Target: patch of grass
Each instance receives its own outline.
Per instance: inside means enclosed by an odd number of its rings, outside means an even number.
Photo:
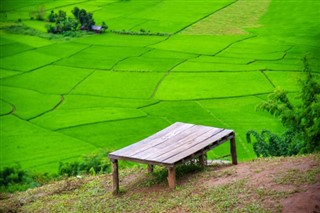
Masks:
[[[235,34],[248,34],[245,29],[260,26],[258,22],[260,18],[267,10],[271,0],[257,1],[252,0],[250,1],[242,1],[240,0],[225,8],[196,23],[192,25],[182,32],[182,34],[197,34],[195,35],[202,34],[226,35]]]
[[[268,77],[273,83],[276,87],[280,87],[286,90],[286,91],[293,92],[299,91],[300,86],[299,84],[299,80],[303,79],[305,77],[305,73],[301,72],[295,72],[275,71],[277,72],[271,71],[266,71],[265,73]],[[314,74],[313,76],[316,78],[320,79],[320,75]]]
[[[156,49],[152,49],[152,50],[144,54],[143,55],[144,58],[160,58],[177,59],[184,59],[196,57],[196,55],[194,54],[183,53],[179,52],[171,51]]]
[[[2,169],[5,166],[10,166],[17,162],[21,164],[22,168],[44,172],[55,173],[58,167],[58,162],[77,158],[83,154],[92,152],[96,150],[96,147],[86,142],[58,133],[41,128],[28,122],[22,120],[14,116],[10,115],[11,116],[4,116],[0,117],[0,133],[1,149],[7,151],[3,152],[2,151],[0,165]]]
[[[273,87],[265,77],[260,72],[228,73],[230,72],[222,73],[219,72],[215,73],[172,73],[163,81],[158,90],[155,97],[161,100],[189,100],[196,99],[217,98],[237,96],[252,95],[262,93],[268,93],[272,91]],[[229,88],[235,88],[233,89],[227,89]]]
[[[45,93],[54,94],[66,94],[70,92],[79,82],[91,74],[93,70],[82,69],[78,68],[66,67],[53,65],[49,65],[42,68],[36,70],[32,72],[30,72],[20,75],[7,78],[1,81],[1,84],[13,87],[20,87]]]
[[[10,113],[10,111],[11,113],[13,109],[11,105],[4,101],[0,99],[0,115],[5,115]]]
[[[31,51],[24,52],[10,56],[2,58],[1,61],[0,67],[6,69],[8,69],[20,71],[28,71],[41,67],[45,65],[50,64],[58,60],[60,58],[58,57],[51,56],[49,55],[43,54],[35,50],[31,50]],[[19,63],[16,62],[19,61]]]
[[[44,127],[48,129],[60,129],[94,123],[117,120],[129,119],[147,116],[142,111],[137,109],[123,108],[117,108],[106,107],[102,108],[89,108],[81,109],[61,110],[57,110],[48,113],[37,118],[32,120],[32,123]]]
[[[246,58],[241,58],[242,55],[237,56],[239,57],[229,57],[211,56],[200,56],[196,58],[187,60],[190,62],[199,62],[204,63],[202,62],[209,63],[213,63],[228,64],[239,65],[243,65],[247,64],[253,60]]]
[[[24,119],[29,119],[42,113],[50,110],[54,108],[61,100],[60,96],[56,95],[47,95],[37,92],[30,90],[18,88],[4,86],[0,86],[0,97],[8,103],[15,106],[15,114]]]
[[[168,58],[156,58],[136,57],[131,57],[117,64],[114,68],[114,70],[119,71],[145,71],[162,72],[166,72],[176,65],[182,61],[182,59]]]
[[[225,48],[232,43],[241,40],[247,37],[233,36],[223,36],[225,37],[217,36],[204,35],[194,36],[180,35],[176,35],[171,37],[167,40],[160,43],[152,46],[152,47],[163,50],[169,50],[187,53],[202,54],[212,55],[217,53]]]
[[[85,44],[83,44],[72,42],[59,42],[61,43],[57,43],[38,48],[38,52],[48,55],[54,56],[57,57],[62,57],[64,58],[70,56],[87,48],[89,46]]]
[[[31,46],[31,47],[35,48],[42,47],[55,43],[52,41],[47,39],[29,35],[17,34],[15,34],[1,33],[0,40],[5,39],[6,39],[11,42],[16,42]],[[7,41],[5,40],[4,40],[5,42]]]
[[[69,66],[86,68],[91,69],[95,68],[100,69],[105,69],[107,70],[112,68],[116,64],[120,61],[128,57],[133,56],[137,56],[147,51],[148,49],[141,47],[121,47],[97,46],[93,46],[86,49],[70,57],[64,59],[56,63],[62,65]]]
[[[0,48],[0,57],[2,58],[4,57],[13,55],[18,53],[21,52],[32,49],[34,48],[28,45],[23,43],[15,42],[16,43],[12,43],[1,45]]]
[[[150,105],[152,105],[158,102],[157,100],[143,99],[133,99],[115,98],[111,98],[95,96],[85,95],[66,95],[63,104],[58,108],[65,110],[77,109],[96,108],[109,106],[108,107],[130,108],[138,108]]]
[[[196,62],[191,62],[187,61],[179,65],[173,69],[173,71],[180,72],[213,72],[218,71],[222,72],[235,71],[255,71],[267,69],[262,65],[258,66],[260,65],[254,63],[249,65],[245,64],[232,64],[226,63],[228,64],[220,63],[214,63],[200,62],[202,63]]]
[[[87,141],[99,147],[105,147],[112,151],[122,148],[145,138],[166,127],[171,124],[165,120],[161,118],[141,117],[143,118],[139,118],[127,120],[122,120],[110,122],[100,123],[82,126],[77,127],[68,129],[60,130],[59,132],[75,138],[78,138],[84,141]]]
[[[107,97],[138,98],[148,98],[152,95],[153,90],[156,86],[157,82],[161,79],[164,74],[162,73],[131,73],[109,72],[97,71],[89,77],[73,90],[71,94],[90,95],[103,96]]]
[[[89,44],[100,45],[104,45],[120,47],[143,47],[151,45],[157,43],[166,39],[168,37],[158,36],[149,36],[135,35],[137,36],[128,35],[110,34],[106,33],[95,37],[94,40],[90,37],[85,37],[77,39],[77,43]],[[107,24],[111,25],[109,22]]]
[[[290,185],[295,185],[310,184],[315,183],[316,179],[316,177],[320,172],[320,168],[314,168],[303,172],[298,169],[291,169],[275,178],[274,181],[279,184]]]

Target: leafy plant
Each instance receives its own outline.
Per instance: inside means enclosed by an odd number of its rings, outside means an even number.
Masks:
[[[3,192],[9,192],[22,191],[31,188],[39,186],[51,180],[54,176],[46,173],[41,174],[35,173],[31,173],[21,168],[20,164],[17,164],[11,167],[7,167],[3,168],[4,169],[0,171],[0,191]]]
[[[257,156],[280,156],[293,155],[299,153],[308,153],[320,150],[320,85],[316,80],[309,67],[306,57],[303,59],[304,65],[304,71],[306,74],[305,80],[300,80],[301,90],[299,98],[300,98],[300,104],[296,106],[291,103],[288,97],[288,93],[284,90],[279,88],[274,91],[268,98],[269,99],[258,106],[259,109],[266,111],[280,119],[283,125],[287,130],[280,136],[277,135],[268,131],[262,131],[260,135],[256,132],[251,130],[247,132],[247,141],[251,143],[250,135],[252,135],[256,138],[256,142],[252,145]]]
[[[83,157],[81,161],[67,162],[66,163],[60,162],[59,165],[59,175],[68,176],[73,176],[85,174],[89,174],[94,175],[98,173],[100,174],[105,173],[109,173],[110,171],[110,163],[107,157],[108,152],[104,151],[100,151],[102,152],[87,155]]]

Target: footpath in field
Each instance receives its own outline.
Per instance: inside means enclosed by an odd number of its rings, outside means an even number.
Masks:
[[[11,34],[5,31],[3,27],[21,18],[24,25],[42,30],[39,22],[29,20],[28,12],[36,6],[28,3],[5,1],[1,2],[1,18],[6,14],[6,19],[1,19],[0,42],[0,91],[0,114],[1,168],[19,162],[23,167],[40,171],[56,172],[59,161],[69,161],[102,148],[111,151],[126,146],[150,135],[177,121],[234,129],[237,134],[238,151],[240,161],[254,158],[252,148],[245,142],[245,133],[251,129],[260,130],[267,129],[277,132],[283,131],[279,121],[266,113],[256,111],[255,107],[279,86],[291,92],[294,98],[298,89],[297,81],[303,77],[303,65],[301,60],[306,54],[314,74],[319,75],[319,59],[320,45],[315,41],[319,33],[319,3],[314,1],[301,2],[293,1],[287,2],[264,0],[259,4],[255,1],[213,1],[209,0],[185,2],[183,6],[181,0],[131,1],[67,1],[52,1],[41,0],[47,11],[62,9],[69,12],[75,5],[93,12],[97,22],[106,21],[112,30],[117,31],[133,32],[149,31],[153,33],[162,32],[164,36],[125,35],[108,32],[104,34],[87,36],[66,41],[19,34]],[[210,159],[228,154],[228,146],[223,145],[214,152],[208,154]]]

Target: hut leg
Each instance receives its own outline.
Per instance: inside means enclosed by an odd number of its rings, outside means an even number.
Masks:
[[[169,187],[171,189],[175,189],[176,185],[176,169],[173,165],[172,167],[168,167],[168,179],[167,177],[168,181]]]
[[[237,157],[236,150],[235,135],[234,137],[230,139],[230,148],[232,159],[232,163],[233,165],[237,165]]]
[[[148,173],[153,173],[154,167],[154,165],[150,164],[148,164]]]
[[[201,154],[199,157],[199,163],[201,167],[205,167],[206,165],[206,161],[205,154]]]
[[[115,195],[119,193],[119,178],[118,165],[118,161],[117,159],[113,159],[112,162],[112,168],[113,182],[113,186],[112,191],[113,189],[113,195]]]

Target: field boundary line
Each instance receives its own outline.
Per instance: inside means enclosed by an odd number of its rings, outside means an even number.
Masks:
[[[146,47],[144,48],[148,48],[147,51],[142,53],[137,56],[128,56],[124,58],[117,61],[110,69],[110,71],[116,71],[116,72],[118,71],[114,69],[115,67],[116,66],[120,63],[130,58],[134,58],[134,57],[138,58],[151,51],[153,49]]]
[[[84,81],[88,78],[94,73],[97,71],[94,70],[92,71],[81,80],[69,90],[69,92],[64,95],[69,95],[72,91]]]
[[[205,111],[212,117],[217,120],[223,124],[227,126],[228,126],[230,125],[216,116],[209,110],[200,103],[198,102],[200,101],[192,101],[195,102],[197,104]]]
[[[234,1],[214,11],[204,16],[188,25],[177,31],[173,33],[173,35],[177,34],[181,32],[187,28],[200,21],[212,15],[217,12],[226,8],[237,2],[238,2],[238,0],[234,0]]]
[[[3,114],[0,115],[0,117],[2,116],[11,115],[9,114],[14,114],[16,110],[16,106],[13,104],[9,102],[2,98],[0,98],[0,100],[10,105],[11,107],[11,111],[7,113]]]
[[[145,113],[146,115],[137,116],[133,117],[117,119],[107,120],[103,121],[93,122],[81,124],[76,125],[72,126],[65,127],[61,128],[54,129],[53,131],[58,131],[66,129],[70,129],[79,127],[91,125],[103,123],[106,123],[118,121],[130,120],[139,118],[148,117],[147,113]],[[142,111],[144,112],[143,109]]]
[[[161,84],[165,79],[171,72],[174,68],[187,61],[188,60],[190,59],[185,59],[183,60],[179,63],[174,66],[165,73],[164,75],[159,81],[156,85],[150,97],[150,99],[154,98],[155,95],[159,88]]]
[[[25,120],[27,121],[32,121],[32,120],[44,115],[57,109],[64,101],[64,96],[62,95],[60,95],[60,100],[53,108],[43,112],[35,116],[28,119]]]
[[[192,101],[201,101],[206,100],[225,99],[248,97],[259,95],[263,95],[272,93],[272,91],[268,92],[266,92],[251,94],[244,95],[232,96],[216,97],[201,98],[187,99],[170,99],[172,100],[164,99],[159,99],[159,101],[173,102],[177,102]]]
[[[265,71],[260,71],[268,81],[272,86],[274,88],[276,88],[275,84],[272,82],[270,78],[266,75]]]
[[[255,34],[252,35],[239,40],[232,42],[222,49],[215,53],[210,55],[211,56],[216,56],[230,47],[235,44],[243,41],[251,39],[257,37],[257,35],[253,35]]]

